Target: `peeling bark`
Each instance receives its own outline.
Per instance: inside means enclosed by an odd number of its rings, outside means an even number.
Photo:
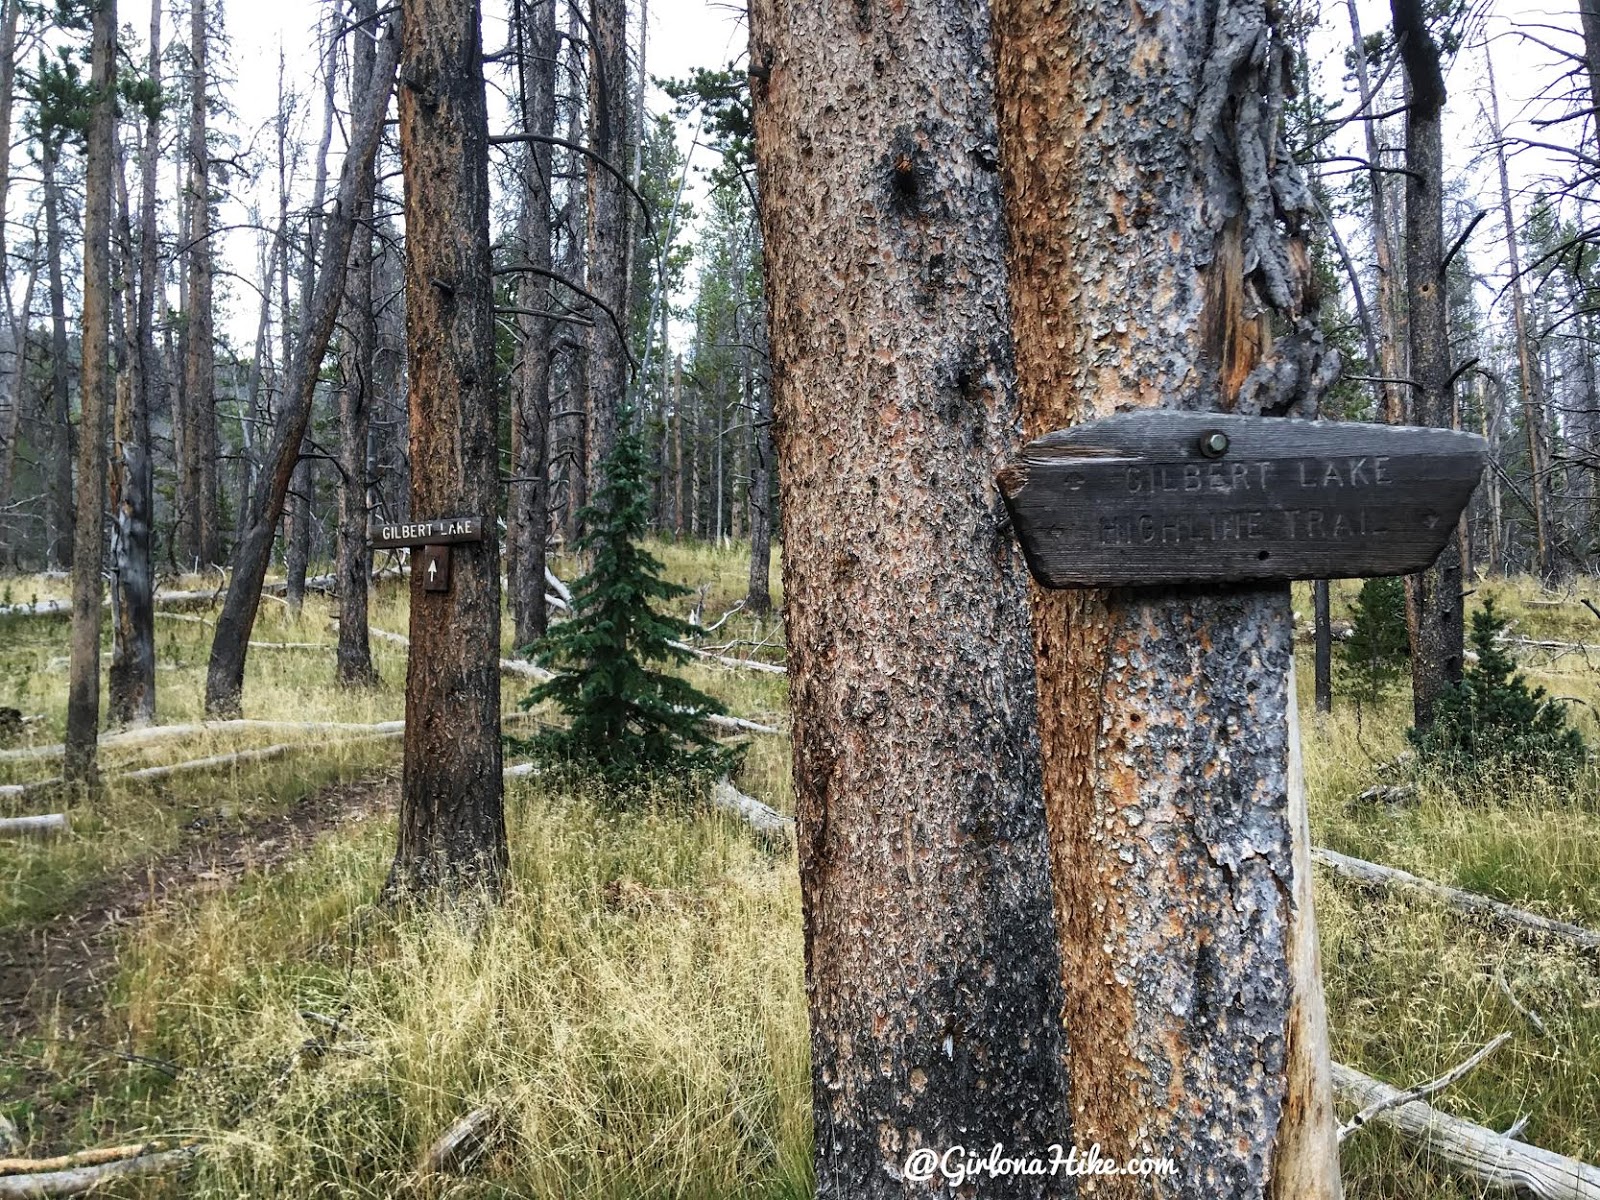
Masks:
[[[987,8],[960,0],[911,0],[895,7],[815,0],[760,0],[751,7],[751,56],[782,520],[798,832],[809,1002],[818,1196],[863,1200],[909,1194],[900,1172],[912,1148],[1004,1145],[1037,1150],[1071,1142],[1042,819],[1023,563],[1005,531],[993,475],[1017,433],[1005,301]],[[1032,1197],[1071,1192],[1069,1180],[984,1180],[982,1195]]]
[[[1172,1155],[1184,1168],[1169,1196],[1334,1198],[1340,1191],[1293,704],[1291,618],[1287,586],[1033,593],[1046,804],[1072,1061],[1072,1108],[1078,1141],[1119,1156]],[[1282,143],[1281,118],[1291,57],[1263,2],[1179,3],[1145,11],[1138,22],[1106,0],[996,0],[1000,133],[1019,390],[1026,436],[1141,406],[1311,416],[1338,363],[1322,346],[1304,236],[1314,206]],[[1141,1180],[1101,1179],[1095,1195],[1147,1196]]]

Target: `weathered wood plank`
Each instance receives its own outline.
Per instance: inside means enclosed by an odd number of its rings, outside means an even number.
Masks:
[[[1050,433],[1028,444],[998,479],[1033,575],[1046,587],[1129,586],[1181,583],[1365,577],[1411,573],[1424,567],[1438,555],[1481,476],[1487,447],[1479,436],[1447,430],[1166,411],[1129,412]]]

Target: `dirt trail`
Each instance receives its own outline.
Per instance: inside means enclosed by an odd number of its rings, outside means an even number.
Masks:
[[[0,930],[0,1041],[14,1044],[56,1017],[73,1032],[84,1031],[102,1017],[105,989],[114,974],[117,939],[147,911],[199,889],[212,890],[228,886],[251,869],[273,869],[299,854],[321,834],[337,826],[393,808],[399,776],[388,774],[329,786],[304,796],[283,814],[236,820],[201,817],[190,823],[179,846],[164,855],[131,863],[92,885],[69,910],[31,927]]]

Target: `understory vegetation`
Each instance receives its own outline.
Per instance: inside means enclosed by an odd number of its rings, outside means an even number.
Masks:
[[[146,784],[113,782],[103,800],[73,811],[69,837],[0,844],[0,967],[33,990],[0,989],[0,1018],[22,1033],[0,1053],[0,1113],[16,1127],[16,1152],[36,1156],[161,1136],[198,1138],[208,1149],[185,1178],[124,1185],[123,1196],[486,1197],[805,1197],[811,1193],[810,1094],[799,892],[792,852],[759,844],[739,820],[660,785],[641,808],[620,810],[579,776],[534,774],[507,781],[512,870],[507,903],[487,916],[389,915],[374,906],[391,854],[398,745],[344,731],[273,760]],[[1498,1130],[1527,1118],[1522,1140],[1594,1163],[1600,1152],[1600,964],[1568,946],[1531,940],[1407,894],[1366,892],[1318,869],[1316,903],[1336,1059],[1400,1087],[1435,1077],[1502,1030],[1512,1041],[1433,1101],[1442,1110]],[[1315,844],[1600,929],[1600,780],[1587,762],[1567,778],[1521,769],[1484,774],[1466,803],[1456,775],[1404,762],[1410,699],[1403,677],[1364,692],[1338,690],[1331,715],[1313,713],[1309,636],[1299,668],[1303,739]],[[298,618],[270,603],[254,636],[264,642],[329,646],[252,653],[244,715],[263,721],[381,722],[402,713],[403,649],[374,641],[382,684],[372,692],[335,686],[327,601],[312,596]],[[1594,742],[1599,623],[1579,601],[1600,596],[1588,582],[1562,593],[1498,581],[1479,585],[1471,609],[1490,597],[1510,625],[1501,643],[1530,683],[1564,699],[1571,724]],[[0,617],[0,704],[35,716],[22,744],[59,741],[64,710],[63,623]],[[1366,1200],[1480,1197],[1484,1192],[1383,1131],[1367,1127],[1344,1144],[1346,1195]],[[671,603],[711,624],[743,595],[746,558],[741,548],[652,542],[667,578],[694,589]],[[165,618],[158,626],[164,723],[196,721],[208,627]],[[737,715],[786,728],[786,679],[695,660],[676,671]],[[266,729],[108,747],[109,771],[298,740]],[[484,1106],[497,1114],[482,1153],[461,1176],[416,1179],[417,1161],[452,1122]],[[735,784],[782,812],[791,812],[787,735],[752,735]],[[728,655],[782,662],[781,626],[740,612],[697,643]],[[385,582],[372,612],[375,628],[406,630],[404,591]],[[0,784],[42,778],[39,759],[0,754]],[[42,973],[42,934],[82,943]],[[60,594],[47,578],[12,581],[17,600]],[[1357,584],[1335,587],[1335,621],[1349,620]],[[505,679],[505,711],[516,714],[527,680]],[[1393,799],[1359,799],[1363,791],[1404,778]],[[0,815],[42,811],[37,802],[2,799]],[[548,705],[527,719],[555,722]]]

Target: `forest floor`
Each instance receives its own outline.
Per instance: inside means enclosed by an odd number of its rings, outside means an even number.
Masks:
[[[153,740],[106,751],[112,771],[282,743],[311,742],[276,758],[144,784],[112,780],[103,797],[74,811],[70,836],[0,845],[0,1114],[17,1127],[15,1153],[39,1156],[161,1135],[197,1135],[210,1149],[184,1181],[126,1185],[125,1195],[276,1196],[809,1197],[811,1106],[795,860],[757,844],[737,821],[665,790],[622,812],[596,791],[523,778],[507,782],[514,883],[504,906],[485,921],[387,915],[373,905],[391,854],[398,743],[260,729]],[[1400,1086],[1434,1077],[1502,1030],[1513,1040],[1434,1103],[1445,1111],[1500,1130],[1526,1116],[1525,1142],[1600,1162],[1600,964],[1563,945],[1526,939],[1410,895],[1367,893],[1319,869],[1316,895],[1336,1059]],[[1308,652],[1298,671],[1314,842],[1600,930],[1600,776],[1592,769],[1570,790],[1516,777],[1466,796],[1434,781],[1400,804],[1358,800],[1403,749],[1409,697],[1402,688],[1362,706],[1339,695],[1332,715],[1313,714]],[[292,647],[252,651],[245,716],[263,721],[368,724],[402,716],[403,649],[375,641],[381,685],[353,693],[333,684],[329,602],[313,595],[299,616],[267,603],[255,639]],[[47,775],[51,759],[14,752],[61,739],[65,702],[65,622],[43,617],[0,617],[0,703],[41,718],[0,762],[0,785]],[[1390,1135],[1368,1128],[1345,1145],[1346,1195],[1370,1200],[1484,1195]],[[1500,581],[1486,586],[1530,640],[1600,647],[1600,622],[1580,602],[1600,596],[1587,582],[1560,593]],[[157,622],[161,721],[197,721],[209,627],[190,619]],[[709,625],[744,594],[743,547],[656,546]],[[1574,700],[1574,720],[1599,747],[1600,649],[1519,647],[1530,679]],[[421,1153],[456,1119],[485,1104],[498,1115],[485,1155],[462,1179],[421,1181],[412,1173]],[[738,715],[786,727],[786,678],[704,664],[685,671]],[[737,785],[791,812],[787,735],[753,735]],[[739,612],[700,642],[730,655],[783,661],[778,623]],[[63,581],[34,577],[0,582],[0,603],[64,595]],[[405,631],[404,588],[385,583],[372,612],[375,628]],[[33,799],[0,799],[0,816],[40,811]],[[528,685],[505,681],[507,712]],[[1339,586],[1336,618],[1355,591]]]

